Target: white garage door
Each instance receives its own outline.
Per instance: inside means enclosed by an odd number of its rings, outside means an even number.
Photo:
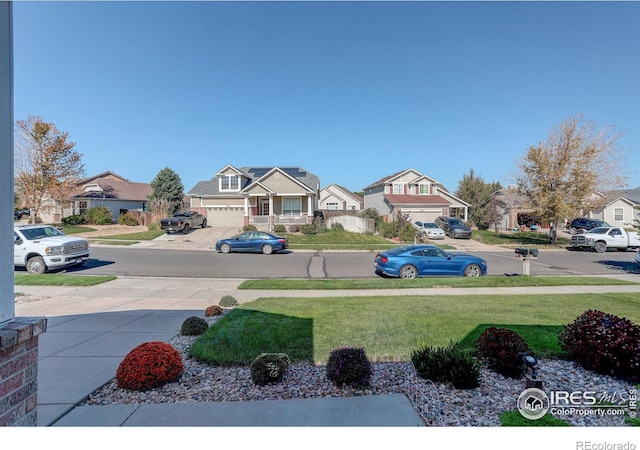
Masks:
[[[411,220],[414,224],[416,221],[425,222],[434,222],[436,217],[443,214],[441,210],[430,210],[412,211],[408,211],[405,209],[403,209],[403,212],[408,213]]]
[[[207,211],[207,221],[209,226],[231,226],[242,227],[244,224],[244,207],[209,207]]]

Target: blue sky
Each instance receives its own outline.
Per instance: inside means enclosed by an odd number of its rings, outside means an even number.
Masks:
[[[299,166],[319,176],[322,187],[334,182],[356,191],[396,171],[413,168],[438,180],[453,192],[470,168],[486,180],[507,183],[527,148],[547,138],[550,128],[579,113],[601,125],[613,125],[623,134],[619,143],[629,154],[629,188],[639,186],[640,134],[640,2],[234,2],[14,2],[14,119],[37,115],[67,132],[83,157],[87,176],[111,170],[135,182],[149,182],[166,166],[178,172],[187,192],[199,181],[211,179],[223,166]]]

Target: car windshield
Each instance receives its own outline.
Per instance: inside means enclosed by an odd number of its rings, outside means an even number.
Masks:
[[[56,228],[49,226],[44,227],[30,228],[20,229],[21,232],[27,240],[33,240],[40,239],[48,237],[57,236],[65,236],[62,232]]]
[[[425,223],[423,224],[424,228],[440,228],[434,223]]]
[[[461,220],[457,219],[450,219],[450,225],[460,226],[464,226],[464,224]]]

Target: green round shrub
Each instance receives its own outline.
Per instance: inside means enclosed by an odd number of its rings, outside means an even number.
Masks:
[[[424,347],[418,350],[413,351],[411,355],[411,360],[417,373],[421,378],[438,383],[448,384],[458,389],[470,389],[480,386],[480,380],[481,364],[476,358],[472,356],[471,352],[464,349],[458,344],[451,343],[446,347]]]
[[[257,229],[257,227],[253,225],[245,225],[244,227],[243,225],[242,231],[256,231]]]
[[[342,348],[332,350],[329,356],[326,368],[326,377],[338,387],[345,385],[356,387],[365,387],[370,385],[370,381],[373,371],[370,361],[369,361],[363,348]]]
[[[285,226],[281,224],[276,224],[278,225],[274,225],[273,231],[275,232],[273,233],[284,233],[286,232],[286,228]]]
[[[107,225],[113,223],[113,215],[111,209],[106,207],[93,207],[86,210],[85,214],[86,220],[88,224],[101,225]]]
[[[263,386],[269,383],[273,383],[281,381],[287,371],[290,361],[288,355],[281,353],[263,353],[254,359],[250,366],[251,376],[252,380],[256,385]]]
[[[208,330],[208,324],[205,319],[195,316],[191,316],[186,319],[183,323],[181,329],[181,335],[186,336],[197,336],[202,334]]]
[[[237,306],[238,304],[237,300],[232,296],[230,295],[224,295],[219,302],[220,307],[230,307]]]
[[[150,231],[156,231],[161,229],[160,225],[158,221],[154,221],[150,223],[149,222],[148,229]]]

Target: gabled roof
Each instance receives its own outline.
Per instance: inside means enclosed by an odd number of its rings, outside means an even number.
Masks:
[[[153,191],[149,183],[139,183],[133,182],[112,172],[108,171],[79,181],[77,187],[71,195],[71,198],[79,199],[82,198],[95,198],[116,199],[132,201],[146,201]]]
[[[338,184],[332,183],[321,190],[329,190],[329,188],[333,187],[335,188],[345,195],[352,198],[355,202],[363,203],[364,201],[363,197]]]
[[[610,203],[621,197],[628,200],[636,205],[640,205],[640,186],[634,189],[622,190],[614,190],[605,192],[604,195]]]
[[[385,177],[375,182],[364,188],[365,189],[370,189],[374,187],[391,183],[396,179],[408,172],[414,172],[419,175],[417,179],[411,182],[419,182],[419,180],[425,179],[435,184],[441,184],[434,179],[423,174],[415,169],[410,168],[395,173],[391,175]]]
[[[298,167],[284,167],[274,166],[266,167],[260,166],[236,168],[227,164],[224,168],[217,172],[216,176],[207,181],[200,181],[186,194],[190,196],[243,196],[242,192],[246,190],[251,184],[256,182],[269,176],[276,171],[283,174],[298,184],[307,191],[316,192],[319,182],[318,177],[302,168]],[[243,181],[239,191],[235,193],[225,192],[220,192],[217,173],[218,174],[228,169],[231,168],[242,176]]]

